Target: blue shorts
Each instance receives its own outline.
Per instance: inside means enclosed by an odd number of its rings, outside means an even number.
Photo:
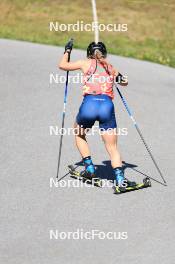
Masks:
[[[79,112],[76,118],[76,123],[84,128],[90,128],[94,125],[95,121],[99,121],[99,127],[104,130],[116,128],[117,126],[116,122],[114,105],[111,98],[106,95],[103,94],[99,95],[87,95],[85,96],[81,105],[79,109]]]

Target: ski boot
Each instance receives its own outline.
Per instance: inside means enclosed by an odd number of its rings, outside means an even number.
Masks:
[[[81,172],[81,176],[83,177],[86,182],[99,187],[102,187],[102,181],[98,178],[96,177],[95,172],[95,167],[92,161],[90,156],[87,157],[83,159],[85,167],[85,170]]]
[[[113,187],[115,195],[116,194],[123,193],[129,191],[131,189],[135,188],[137,186],[136,182],[132,181],[130,181],[126,178],[124,176],[124,172],[122,167],[117,167],[114,171],[116,178],[116,186]]]
[[[90,156],[89,156],[85,158],[83,158],[84,166],[85,164],[85,169],[82,173],[83,177],[87,177],[85,178],[90,179],[95,178],[95,167],[92,161]]]
[[[87,157],[83,159],[85,167],[85,169],[84,170],[80,172],[75,169],[73,165],[69,165],[69,171],[72,176],[77,179],[81,180],[86,183],[89,184],[93,185],[97,187],[102,187],[102,180],[100,178],[96,177],[95,172],[95,166],[93,164],[90,156]]]

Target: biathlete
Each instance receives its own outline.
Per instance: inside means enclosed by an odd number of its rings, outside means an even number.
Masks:
[[[68,58],[73,46],[68,42],[65,47],[65,52],[59,64],[59,68],[66,71],[80,70],[84,73],[83,94],[84,98],[76,118],[75,127],[78,131],[75,137],[76,144],[84,162],[87,179],[95,177],[95,167],[92,161],[90,152],[86,137],[86,129],[90,129],[94,125],[95,121],[99,121],[99,128],[103,131],[102,136],[106,149],[110,157],[112,167],[114,171],[116,179],[116,185],[119,188],[131,187],[137,184],[130,181],[124,177],[124,171],[122,167],[121,155],[120,154],[117,145],[117,135],[116,131],[117,125],[115,115],[115,110],[113,102],[114,95],[113,86],[114,82],[116,82],[123,86],[129,85],[128,84],[127,80],[106,60],[107,52],[105,45],[101,42],[96,43],[94,42],[90,43],[87,49],[87,60],[80,60],[73,62],[69,62]]]

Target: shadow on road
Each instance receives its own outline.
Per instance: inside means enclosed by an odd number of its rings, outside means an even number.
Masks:
[[[102,165],[96,165],[95,163],[96,171],[96,176],[99,178],[108,180],[113,181],[115,180],[115,176],[113,170],[111,166],[111,162],[108,160],[102,162]],[[145,177],[147,177],[156,182],[164,186],[168,186],[164,183],[163,183],[156,179],[151,177],[143,172],[137,169],[138,165],[130,163],[123,161],[122,160],[124,172],[127,169],[131,169],[138,173],[139,174]],[[77,168],[80,172],[82,170],[78,167],[83,167],[82,169],[83,171],[84,169],[84,165],[82,161],[80,161],[74,164],[76,170]],[[59,179],[58,178],[58,182],[62,180],[64,178],[69,175],[69,172],[68,172]]]
[[[95,164],[96,170],[96,176],[102,179],[113,180],[115,180],[115,176],[113,170],[111,166],[111,164],[110,160],[106,160],[101,163],[103,164]],[[129,163],[124,161],[122,161],[123,165],[124,172],[127,169],[134,169],[138,167],[138,165]],[[81,167],[82,165],[84,168],[83,162],[81,161],[74,164]],[[143,172],[139,171],[136,171],[140,174],[146,176]]]

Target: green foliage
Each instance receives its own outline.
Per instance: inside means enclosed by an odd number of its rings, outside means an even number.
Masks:
[[[105,42],[110,53],[151,61],[170,66],[175,68],[175,35],[174,31],[175,19],[175,7],[174,0],[165,1],[161,0],[151,0],[137,1],[121,0],[115,1],[97,0],[99,23],[121,23],[128,24],[128,32],[104,32],[100,33],[100,39]],[[68,39],[73,36],[75,40],[75,47],[85,49],[90,41],[94,39],[93,32],[49,32],[49,21],[57,21],[60,23],[75,23],[79,20],[88,23],[92,21],[91,1],[77,0],[72,1],[64,0],[1,0],[0,5],[1,14],[0,19],[0,38],[16,39],[61,46],[65,44]]]

